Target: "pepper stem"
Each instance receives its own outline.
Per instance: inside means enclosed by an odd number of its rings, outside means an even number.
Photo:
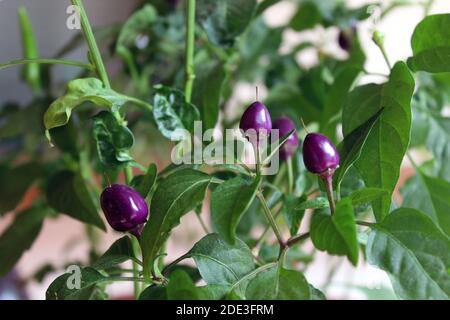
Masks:
[[[329,202],[331,214],[334,214],[336,208],[333,191],[333,179],[332,179],[334,171],[330,169],[329,168],[326,172],[320,175],[325,185],[327,196]]]

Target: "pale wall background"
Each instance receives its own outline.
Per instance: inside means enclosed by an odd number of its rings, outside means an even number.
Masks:
[[[41,56],[51,56],[67,41],[73,36],[74,32],[65,27],[67,6],[70,1],[52,0],[0,0],[0,62],[21,57],[20,35],[17,26],[16,10],[21,3],[26,6],[33,21],[39,44]],[[84,231],[83,225],[67,217],[62,217],[54,221],[47,220],[39,238],[30,251],[25,254],[18,265],[18,271],[26,278],[44,263],[49,262],[61,267],[65,262],[74,260],[85,261],[88,245],[83,237]],[[360,285],[375,288],[389,288],[390,284],[387,275],[376,269],[363,264],[356,269],[340,258],[330,258],[324,254],[319,254],[315,264],[308,269],[306,276],[315,286],[322,287],[326,278],[327,266],[336,264],[343,261],[333,279],[333,284],[328,291],[329,298],[352,298],[362,299],[366,296],[358,290],[342,290],[348,285]],[[416,24],[422,19],[423,11],[419,6],[399,8],[386,17],[377,29],[386,32],[386,48],[392,62],[405,59],[411,54],[410,38]],[[134,1],[106,0],[84,0],[90,17],[95,25],[104,25],[123,19],[133,9]],[[193,215],[187,215],[182,221],[181,226],[176,229],[168,248],[170,255],[169,260],[183,253],[204,235]],[[10,99],[25,101],[30,98],[27,88],[19,81],[17,68],[0,71],[0,103]],[[337,30],[323,30],[319,28],[313,32],[299,33],[289,31],[284,35],[286,51],[297,42],[306,38],[321,42],[326,49],[342,55],[334,44]],[[360,27],[359,34],[368,55],[366,70],[384,73],[388,71],[382,56],[370,40],[370,29],[372,25],[369,21]],[[271,25],[283,24],[295,11],[292,4],[283,1],[269,10],[264,16]],[[47,287],[57,274],[47,276],[43,284],[32,283],[28,287],[32,299],[43,299]],[[242,85],[234,98],[236,102],[245,101],[253,97],[253,85]],[[133,292],[130,284],[112,285],[110,292],[113,297]],[[450,0],[436,0],[430,13],[450,12]],[[72,74],[66,67],[56,67],[56,74],[59,79],[71,78]],[[315,61],[315,52],[311,51],[299,58],[300,63],[311,64]],[[102,242],[105,249],[120,236],[110,231]],[[13,217],[9,215],[0,219],[0,233],[4,230]],[[69,58],[84,59],[84,53],[82,49]],[[364,77],[362,82],[381,81],[379,77]],[[367,2],[362,0],[349,0],[349,4],[357,6]],[[66,245],[74,239],[78,240],[72,248]],[[311,249],[311,244],[306,244],[307,251]]]

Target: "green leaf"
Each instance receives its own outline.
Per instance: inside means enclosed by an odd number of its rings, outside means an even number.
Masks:
[[[10,169],[7,165],[0,165],[0,180],[4,182],[0,184],[0,216],[16,208],[26,192],[33,183],[43,174],[41,165],[34,162],[30,162]]]
[[[296,13],[290,21],[289,26],[296,31],[301,31],[312,28],[321,22],[322,18],[318,7],[311,1],[304,1],[299,7]]]
[[[342,109],[346,99],[359,74],[361,73],[361,68],[351,65],[350,66],[343,68],[336,76],[326,96],[320,122],[321,133],[330,138],[336,136],[336,123],[332,120]]]
[[[80,272],[75,271],[72,273],[65,273],[54,280],[50,285],[46,292],[46,300],[88,300],[95,297],[96,286],[99,282],[104,281],[106,277],[94,269],[87,267],[85,268],[80,268]],[[74,285],[76,284],[76,278],[80,275],[80,286],[78,290]],[[73,289],[68,288],[73,286]]]
[[[337,148],[341,159],[339,168],[336,171],[334,175],[333,180],[335,186],[339,185],[344,177],[350,166],[352,166],[355,161],[357,161],[360,156],[365,143],[372,129],[380,117],[384,109],[382,108],[376,113],[371,117],[364,123],[345,136],[343,141],[339,144]]]
[[[256,10],[257,2],[256,0],[248,0],[244,1],[236,0],[219,1],[213,0],[197,0],[197,19],[208,36],[210,42],[217,46],[229,47],[233,45],[235,38],[241,34],[245,30],[252,18]]]
[[[6,275],[10,271],[20,258],[24,252],[30,248],[40,232],[44,219],[50,212],[49,208],[35,207],[18,214],[12,224],[0,235],[0,278]]]
[[[156,21],[158,17],[155,8],[149,4],[145,4],[142,8],[136,11],[123,25],[120,31],[119,35],[117,39],[116,50],[120,52],[119,48],[123,47],[133,49],[136,45],[136,39],[141,35],[148,32]]]
[[[211,212],[212,222],[215,229],[228,243],[233,244],[235,243],[237,226],[240,220],[251,204],[256,195],[260,182],[259,178],[252,180],[238,176],[228,180],[221,184],[213,191],[211,199]]]
[[[224,285],[205,285],[207,286],[198,287],[198,288],[203,295],[207,300],[225,300],[225,298],[230,291],[230,286]]]
[[[129,260],[136,260],[131,241],[128,236],[125,236],[120,239],[114,242],[108,250],[97,260],[92,264],[92,268],[99,270],[104,270],[109,269]]]
[[[120,94],[109,88],[105,88],[100,80],[95,78],[84,78],[82,79],[76,79],[69,82],[68,85],[67,93],[52,103],[44,115],[44,125],[47,130],[67,124],[70,118],[73,109],[84,103],[89,101],[98,106],[109,108],[112,112],[118,111],[122,106],[131,101],[136,102],[136,99]]]
[[[310,286],[302,273],[297,271],[285,269],[279,266],[276,266],[261,272],[249,282],[245,294],[246,298],[250,300],[310,300],[313,298]]]
[[[148,270],[163,244],[168,237],[172,229],[179,224],[180,218],[185,214],[192,210],[203,200],[206,189],[211,180],[210,176],[202,172],[190,169],[186,169],[177,171],[170,175],[159,184],[153,196],[150,208],[151,214],[142,234],[141,245],[143,251],[144,265],[144,272],[146,276],[150,275]]]
[[[450,265],[450,240],[442,231],[438,229],[430,218],[418,210],[406,208],[400,208],[388,215],[384,221],[374,226],[367,243],[366,252],[368,262],[388,272],[393,283],[394,290],[399,297],[403,299],[450,299],[450,276],[448,272]]]
[[[291,236],[296,235],[300,227],[301,222],[305,213],[305,209],[298,209],[301,204],[308,200],[307,199],[306,195],[299,197],[289,194],[283,196],[283,201],[284,207],[283,205],[282,213],[289,229]]]
[[[110,112],[106,111],[102,111],[94,117],[93,131],[93,135],[96,142],[98,155],[102,163],[106,166],[116,167],[125,165],[128,163],[133,161],[133,159],[129,154],[129,149],[134,145],[134,136],[130,129],[119,123],[118,119]]]
[[[310,229],[312,242],[317,249],[327,252],[332,255],[347,255],[348,259],[356,266],[358,261],[358,252],[359,248],[352,204],[349,198],[345,198],[337,203],[335,213],[331,216],[322,212],[316,211],[313,216]]]
[[[408,66],[414,71],[424,71],[433,73],[446,72],[450,72],[450,14],[439,14],[428,16],[417,25],[412,36],[411,44],[413,52],[413,56],[408,59]]]
[[[174,139],[185,138],[182,132],[177,132],[177,129],[186,130],[192,133],[194,128],[194,121],[200,121],[200,115],[198,109],[192,104],[186,102],[184,95],[180,90],[172,88],[159,86],[160,87],[156,87],[156,92],[154,96],[153,111],[154,120],[163,136],[169,139]]]
[[[390,194],[372,202],[372,206],[377,221],[381,221],[388,213],[391,202],[391,195],[398,180],[401,163],[409,143],[411,127],[411,110],[410,103],[414,88],[414,80],[404,63],[398,62],[393,68],[388,82],[382,85],[371,84],[356,88],[350,94],[343,112],[343,128],[344,136],[348,136],[352,131],[359,127],[384,107],[384,111],[378,120],[374,125],[365,143],[358,160],[355,164],[367,187],[375,187],[387,190]]]
[[[187,273],[181,270],[177,270],[171,274],[167,288],[167,296],[168,300],[201,300],[205,299],[203,292],[198,288],[195,285]]]
[[[81,174],[68,170],[64,170],[55,173],[49,180],[46,192],[48,203],[52,208],[61,213],[66,214],[79,221],[93,225],[103,230],[106,230],[103,222],[98,213],[98,209],[89,190],[88,190]]]
[[[186,256],[193,258],[203,279],[209,285],[232,285],[249,273],[254,270],[255,266],[253,261],[253,257],[250,248],[243,242],[239,238],[233,246],[226,242],[217,234],[209,234],[196,243]]]
[[[435,223],[448,235],[450,235],[450,183],[442,179],[431,177],[423,173],[422,170],[418,169],[416,176],[409,181],[402,190],[402,194],[404,199],[403,206],[417,209],[425,213],[432,218]]]
[[[147,197],[153,188],[156,182],[157,178],[157,169],[156,165],[152,163],[153,164],[150,164],[145,175],[139,175],[134,177],[131,183],[131,185],[143,198],[147,198]]]
[[[351,201],[353,206],[358,206],[370,203],[375,200],[389,193],[386,190],[377,188],[363,188],[365,189],[357,190],[355,191],[348,196]]]
[[[296,210],[316,209],[320,209],[327,208],[329,207],[329,203],[327,198],[321,197],[317,197],[317,198],[306,200],[300,203],[295,209]]]
[[[27,11],[25,7],[21,6],[18,10],[18,14],[21,32],[24,57],[27,59],[35,59],[39,57],[38,49],[34,32],[32,24]],[[25,65],[23,71],[24,78],[32,89],[35,94],[41,90],[41,79],[40,68],[39,64],[34,63]]]
[[[140,300],[168,300],[167,293],[167,288],[165,287],[153,285],[148,287],[140,294],[139,299]]]
[[[215,127],[219,117],[220,105],[219,105],[221,96],[222,88],[225,78],[225,72],[223,64],[217,63],[208,63],[202,65],[198,71],[199,76],[196,79],[194,85],[193,100],[195,105],[200,108],[203,130],[207,130]]]

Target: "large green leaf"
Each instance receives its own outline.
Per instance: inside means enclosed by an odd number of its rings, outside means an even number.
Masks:
[[[255,266],[253,261],[253,257],[250,248],[243,242],[239,238],[233,246],[223,240],[218,234],[209,234],[196,243],[187,255],[195,260],[196,264],[203,279],[208,285],[232,285],[249,273],[254,270]]]
[[[199,75],[196,79],[194,85],[193,100],[195,105],[199,107],[203,123],[203,130],[214,128],[218,120],[220,108],[220,101],[222,88],[225,78],[225,72],[223,64],[214,62],[212,63],[207,63],[202,65],[198,71]]]
[[[391,196],[398,179],[402,160],[409,144],[411,125],[411,110],[410,103],[414,88],[414,80],[404,63],[398,62],[393,68],[388,82],[382,85],[371,84],[356,88],[350,94],[343,112],[343,128],[344,136],[348,136],[352,131],[359,127],[384,107],[384,111],[378,120],[374,125],[365,143],[360,156],[355,164],[367,187],[375,187],[387,190],[390,194],[372,202],[372,206],[377,221],[381,221],[388,213],[391,202]]]
[[[245,294],[246,298],[250,300],[311,300],[313,296],[311,287],[301,272],[292,270],[285,269],[277,265],[267,270],[258,273],[248,284]]]
[[[5,213],[15,209],[23,197],[28,188],[32,185],[34,181],[42,175],[42,168],[40,164],[34,162],[30,162],[10,169],[7,165],[0,165],[0,180],[4,182],[0,184],[0,216]]]
[[[35,207],[20,213],[17,216],[10,226],[4,231],[0,237],[0,278],[7,274],[17,262],[25,251],[29,249],[39,234],[44,220],[45,218],[50,212],[49,208]]]
[[[139,300],[167,300],[167,292],[166,287],[153,285],[148,287],[143,291],[142,292],[139,297]]]
[[[139,175],[134,177],[131,183],[131,185],[143,198],[147,198],[147,197],[152,190],[156,182],[157,178],[157,168],[155,164],[150,164],[145,175]]]
[[[133,160],[128,151],[134,145],[134,136],[130,129],[119,123],[118,119],[110,112],[106,111],[102,111],[94,117],[93,135],[96,142],[98,155],[101,161],[104,165],[113,167],[118,166],[125,165]]]
[[[334,117],[341,111],[348,95],[358,76],[361,72],[361,68],[351,65],[350,66],[343,68],[336,76],[333,83],[330,88],[325,100],[323,112],[321,113],[320,128],[321,128],[320,132],[325,135],[331,138],[335,136],[336,132],[336,121],[330,121],[338,118]]]
[[[80,173],[75,172],[68,170],[64,170],[55,173],[49,180],[46,192],[48,202],[51,207],[59,212],[66,214],[82,222],[94,225],[103,230],[106,230],[103,222],[98,213],[98,208],[90,192],[86,186],[86,183]]]
[[[304,216],[306,208],[302,209],[298,209],[303,204],[307,201],[306,194],[300,197],[296,197],[292,194],[288,194],[283,196],[283,206],[282,213],[290,232],[291,236],[296,235],[300,227],[300,224]]]
[[[104,270],[109,269],[129,260],[136,260],[131,241],[128,236],[125,236],[120,239],[114,242],[108,250],[97,260],[92,264],[92,267],[98,270]]]
[[[148,276],[153,261],[173,228],[178,225],[181,217],[185,214],[192,210],[203,200],[206,189],[211,180],[210,176],[202,172],[190,169],[184,169],[173,173],[160,183],[154,193],[151,204],[150,209],[151,214],[142,234],[141,245],[143,253],[144,263],[144,272]]]
[[[236,229],[239,222],[243,215],[249,207],[255,197],[260,184],[260,178],[252,180],[238,176],[222,183],[213,191],[211,201],[211,211],[212,221],[215,229],[225,240],[231,244],[235,244],[236,234]]]
[[[389,193],[385,190],[377,188],[365,188],[363,189],[357,190],[352,193],[348,196],[351,201],[353,206],[358,206],[370,203],[375,200]]]
[[[341,159],[339,168],[336,171],[333,177],[333,182],[335,186],[339,186],[341,182],[349,168],[360,156],[365,143],[373,127],[378,120],[382,113],[384,109],[380,109],[378,112],[361,125],[345,136],[343,141],[339,144],[337,148]]]
[[[169,283],[166,289],[167,295],[168,300],[201,300],[206,298],[203,293],[200,289],[196,287],[192,280],[187,273],[181,270],[177,270],[172,273],[169,279]]]
[[[105,88],[103,84],[99,79],[93,78],[74,79],[68,83],[66,94],[52,103],[44,115],[44,125],[47,130],[67,124],[70,118],[73,109],[88,101],[89,101],[99,106],[108,108],[114,112],[119,110],[125,103],[132,101],[136,102],[136,99],[120,94],[109,88]]]
[[[153,113],[154,119],[162,135],[169,139],[176,139],[185,138],[181,132],[177,132],[177,129],[186,130],[192,133],[194,128],[194,121],[200,121],[200,115],[198,109],[192,104],[186,102],[184,95],[180,90],[172,88],[160,86],[156,88],[156,92],[154,96]]]
[[[442,229],[447,235],[450,235],[450,183],[439,178],[431,177],[425,174],[419,169],[416,176],[409,181],[402,190],[402,194],[404,199],[403,206],[418,209],[430,216]]]
[[[54,280],[50,285],[46,292],[46,300],[88,300],[94,298],[95,295],[96,285],[100,282],[105,280],[105,276],[94,269],[89,267],[81,268],[78,270],[74,269],[72,273],[65,273]],[[77,281],[76,277],[80,277],[80,284],[79,288],[76,287]]]
[[[368,261],[389,273],[396,293],[401,299],[450,299],[450,293],[450,248],[450,239],[442,231],[438,229],[430,218],[418,210],[405,208],[400,208],[388,215],[384,221],[374,226],[367,243],[366,252]]]
[[[212,0],[197,0],[197,19],[208,36],[209,40],[215,45],[220,46],[231,46],[234,42],[235,38],[241,34],[244,31],[251,20],[256,10],[257,0],[245,0],[247,1],[235,0],[220,1]]]
[[[316,211],[313,216],[310,229],[312,242],[317,249],[325,251],[333,255],[346,255],[353,265],[357,265],[358,259],[358,253],[359,247],[357,237],[357,232],[354,217],[354,213],[352,204],[350,198],[345,198],[336,204],[336,210],[332,216],[329,215],[322,212]]]
[[[418,24],[414,31],[411,42],[413,52],[413,56],[408,59],[408,66],[414,71],[425,71],[433,73],[446,72],[450,72],[450,14],[439,14],[428,16]]]

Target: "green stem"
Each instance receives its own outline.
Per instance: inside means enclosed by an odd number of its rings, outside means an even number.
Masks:
[[[0,70],[3,69],[13,66],[28,64],[45,64],[60,65],[64,65],[82,68],[90,70],[94,70],[95,68],[94,66],[90,64],[86,64],[81,62],[68,60],[52,59],[37,58],[35,59],[22,59],[14,60],[1,64],[0,65]]]
[[[35,59],[39,57],[39,55],[35,37],[32,25],[25,7],[21,6],[18,10],[18,15],[21,28],[22,36],[23,47],[24,57],[28,59]],[[40,67],[38,64],[30,64],[25,67],[25,77],[34,94],[35,95],[39,94],[42,88],[41,80]]]
[[[262,266],[249,273],[243,277],[235,283],[234,283],[230,289],[230,292],[235,288],[239,286],[239,285],[252,278],[258,274],[277,265],[279,263],[277,262],[273,262]]]
[[[293,193],[294,187],[294,181],[293,170],[292,159],[290,156],[287,160],[288,176],[288,193],[291,194]]]
[[[286,244],[288,247],[292,247],[293,246],[299,242],[305,240],[310,237],[310,233],[308,231],[307,233],[301,234],[294,236],[288,240]]]
[[[367,227],[371,227],[375,224],[373,223],[362,221],[355,221],[356,224],[359,225]]]
[[[91,60],[95,67],[98,75],[101,80],[106,88],[111,88],[109,78],[107,73],[96,41],[84,7],[81,0],[71,0],[72,4],[78,7],[80,17],[80,21],[83,33],[88,45]]]
[[[131,241],[132,245],[132,249],[136,257],[139,255],[140,247],[138,239],[136,237],[132,237]],[[142,289],[140,283],[136,281],[134,281],[134,293],[135,299],[138,299],[140,295]],[[139,266],[134,260],[132,263],[132,267],[133,277],[138,278],[140,274],[139,270]]]
[[[206,234],[209,234],[210,232],[206,224],[200,214],[195,213],[195,215],[196,215],[199,222],[203,230]]]
[[[188,254],[184,254],[170,263],[163,269],[161,273],[165,276],[169,270],[171,268],[180,262],[189,257]]]
[[[329,204],[330,204],[330,209],[332,215],[335,212],[336,208],[333,192],[333,186],[332,179],[332,175],[328,174],[325,174],[325,175],[321,177],[325,185],[325,187]]]
[[[282,236],[281,232],[271,212],[270,208],[269,208],[265,199],[261,192],[257,192],[257,196],[261,203],[263,208],[263,212],[264,212],[267,219],[276,236],[281,248],[284,248],[286,244],[285,243]]]
[[[187,103],[191,102],[193,83],[195,78],[194,63],[195,35],[195,20],[196,0],[188,0],[187,3],[186,36],[186,69],[185,98]]]

